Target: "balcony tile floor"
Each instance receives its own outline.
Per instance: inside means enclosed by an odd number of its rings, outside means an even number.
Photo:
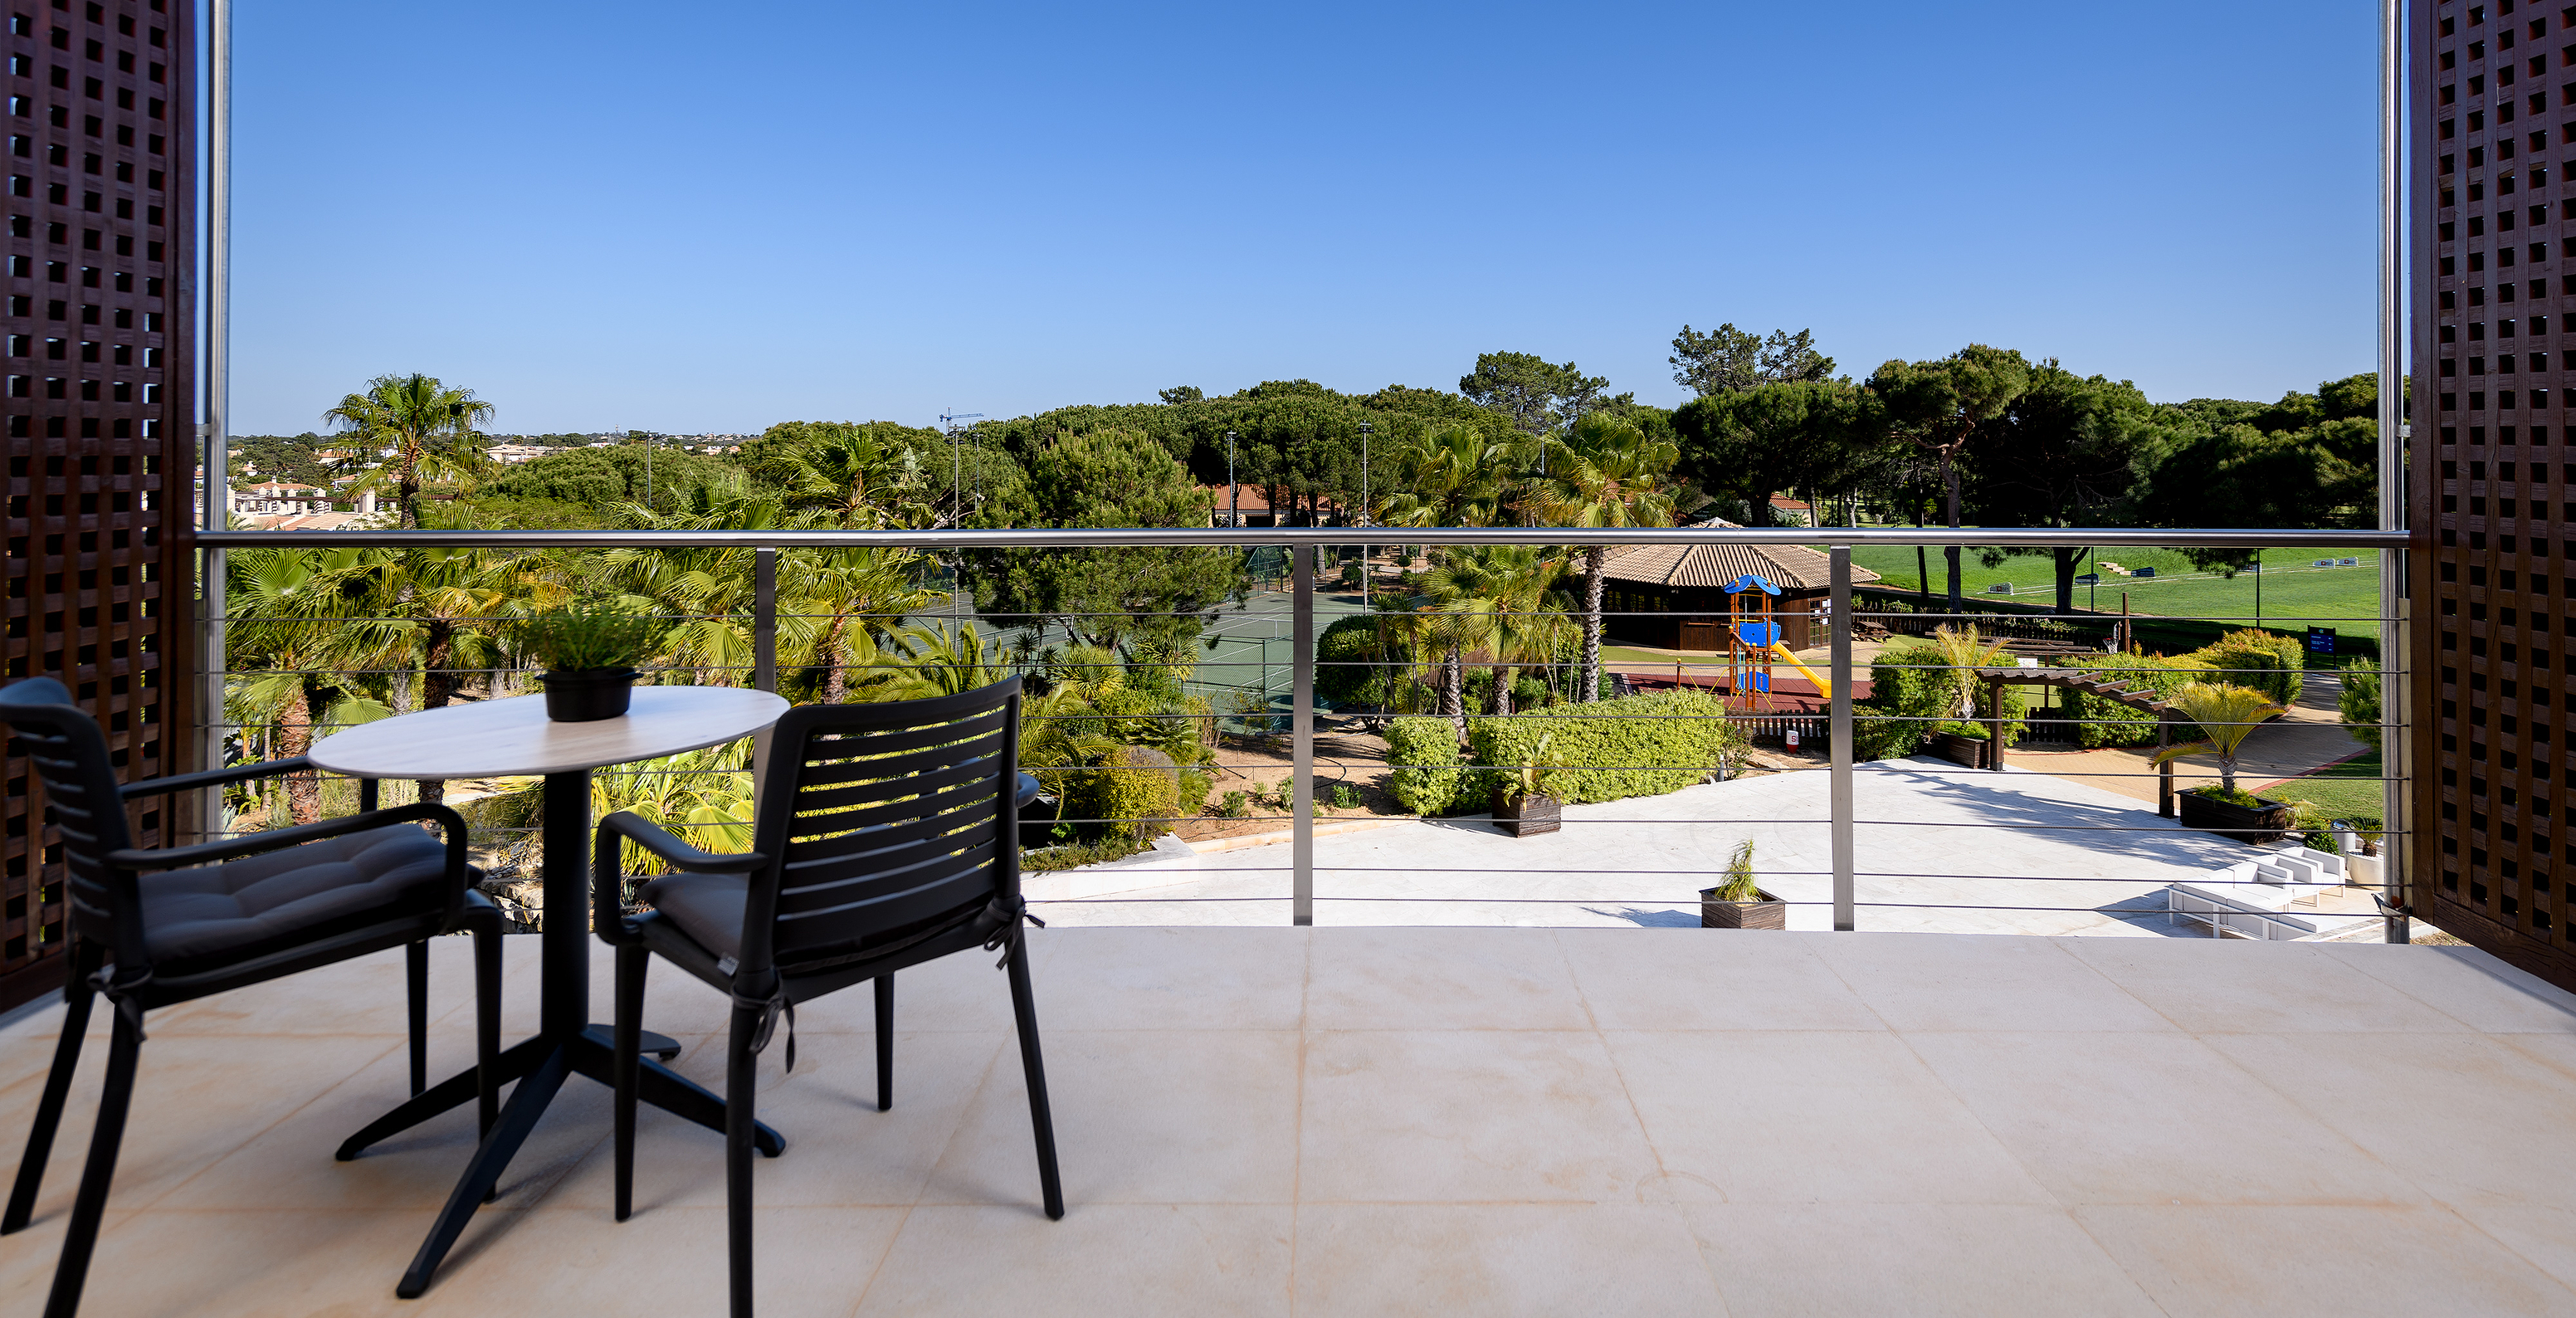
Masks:
[[[966,956],[901,977],[895,1109],[874,1111],[869,995],[853,991],[800,1010],[798,1070],[764,1056],[762,1110],[790,1145],[757,1170],[764,1315],[1073,1314],[2316,1314],[2576,1312],[2576,1001],[2466,948],[1635,929],[1130,927],[1032,934],[1070,1213],[1042,1218],[1002,977]],[[463,1111],[344,1165],[329,1156],[339,1137],[402,1096],[400,959],[388,956],[157,1014],[86,1312],[129,1316],[719,1313],[723,1295],[722,1186],[716,1137],[647,1111],[634,1220],[610,1220],[606,1091],[572,1083],[423,1301],[396,1301],[391,1288],[472,1142]],[[0,1312],[35,1313],[55,1259],[104,1049],[92,1050],[34,1227],[0,1243]],[[688,1045],[678,1065],[704,1082],[717,1077],[725,1001],[694,983],[659,978],[647,1022]],[[59,1008],[0,1028],[0,1136],[14,1146],[36,1099]],[[443,1071],[471,1056],[463,941],[438,943],[433,1060]],[[511,940],[511,1028],[532,1024],[537,947]]]

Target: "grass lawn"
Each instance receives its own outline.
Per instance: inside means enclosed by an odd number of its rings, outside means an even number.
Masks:
[[[2098,555],[2130,568],[2153,567],[2158,576],[2144,580],[2102,572],[2099,588],[2075,587],[2075,606],[2117,614],[2123,590],[2135,612],[2255,624],[2257,575],[2247,571],[2230,580],[2199,572],[2178,550],[2109,550]],[[2379,593],[2378,550],[2356,552],[2359,565],[2351,568],[2316,569],[2308,566],[2318,555],[2293,551],[2273,551],[2260,585],[2262,623],[2274,627],[2332,626],[2345,635],[2378,636]],[[2009,598],[2019,603],[2054,603],[2050,561],[2044,556],[2007,556],[1997,568],[1985,568],[1972,550],[1962,553],[1962,588],[1970,598]],[[1879,574],[1885,587],[1911,590],[1918,582],[1914,550],[1902,547],[1855,548],[1853,562]],[[1934,596],[1946,593],[1946,571],[1939,550],[1926,551]],[[2001,582],[2015,587],[2010,596],[1985,596],[1984,587]]]
[[[2335,764],[2262,790],[2261,794],[2273,800],[2310,802],[2337,818],[2379,820],[2383,810],[2382,760],[2378,752],[2371,752],[2354,759]]]

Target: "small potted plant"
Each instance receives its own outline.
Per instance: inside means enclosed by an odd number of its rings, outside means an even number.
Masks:
[[[1563,802],[1560,781],[1564,763],[1551,749],[1553,732],[1544,734],[1525,762],[1494,787],[1491,798],[1494,821],[1505,832],[1515,838],[1561,831]]]
[[[1933,753],[1952,762],[1973,769],[1986,768],[1990,736],[1988,729],[1982,724],[1957,720],[1934,724],[1929,741]]]
[[[549,719],[562,722],[587,722],[623,716],[629,708],[637,663],[652,654],[661,629],[653,618],[626,612],[605,601],[579,601],[560,609],[528,618],[517,628],[521,645],[541,666]]]
[[[2295,807],[2289,803],[2260,798],[2236,786],[2236,766],[2243,744],[2255,727],[2287,711],[2260,692],[2243,686],[2194,682],[2181,687],[2168,701],[2199,726],[2204,739],[2159,750],[2152,762],[2161,766],[2191,754],[2208,753],[2218,757],[2221,782],[2189,789],[2177,795],[2181,825],[2218,832],[2257,846],[2271,845],[2293,830]]]
[[[1753,869],[1754,842],[1747,838],[1734,851],[1721,884],[1702,890],[1702,928],[1764,929],[1785,930],[1786,902],[1759,888]]]

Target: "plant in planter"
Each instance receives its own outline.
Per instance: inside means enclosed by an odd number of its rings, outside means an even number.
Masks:
[[[594,721],[623,715],[629,707],[637,663],[651,655],[662,632],[656,619],[627,612],[606,601],[589,599],[525,619],[516,629],[521,647],[542,665],[549,719],[568,722]]]
[[[1552,750],[1553,732],[1543,735],[1523,763],[1492,790],[1492,811],[1497,826],[1514,838],[1558,831],[1562,828],[1562,758]]]
[[[2287,711],[2258,690],[2227,684],[2194,682],[2178,690],[2168,701],[2192,720],[2202,732],[2203,740],[2165,748],[2152,759],[2159,766],[2193,754],[2214,754],[2219,762],[2221,783],[2185,790],[2178,798],[2182,825],[2225,833],[2253,845],[2266,845],[2289,833],[2293,825],[2293,805],[2257,797],[2236,787],[2236,764],[2244,743],[2256,726]]]
[[[1702,928],[1774,929],[1785,930],[1785,901],[1760,889],[1753,870],[1754,842],[1748,838],[1737,846],[1728,864],[1724,879],[1716,886],[1702,890]]]
[[[1932,750],[1943,758],[1972,769],[1986,767],[1990,732],[1984,724],[1952,720],[1932,725],[1930,740]]]

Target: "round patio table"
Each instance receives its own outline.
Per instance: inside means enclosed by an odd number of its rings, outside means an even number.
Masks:
[[[397,1288],[403,1298],[417,1297],[566,1079],[575,1073],[614,1086],[609,1029],[589,1021],[591,771],[599,767],[671,755],[739,739],[768,729],[790,706],[778,695],[754,690],[692,686],[636,687],[627,715],[576,724],[549,721],[542,695],[453,705],[364,724],[316,741],[306,754],[326,771],[362,778],[437,779],[542,776],[543,900],[540,1033],[501,1053],[499,1082],[520,1081]],[[340,1159],[476,1096],[475,1076],[469,1070],[424,1091],[350,1137],[337,1152]],[[725,1125],[722,1099],[647,1058],[637,1090],[643,1100],[721,1132]],[[755,1137],[763,1152],[773,1156],[784,1147],[776,1133],[762,1126]]]

